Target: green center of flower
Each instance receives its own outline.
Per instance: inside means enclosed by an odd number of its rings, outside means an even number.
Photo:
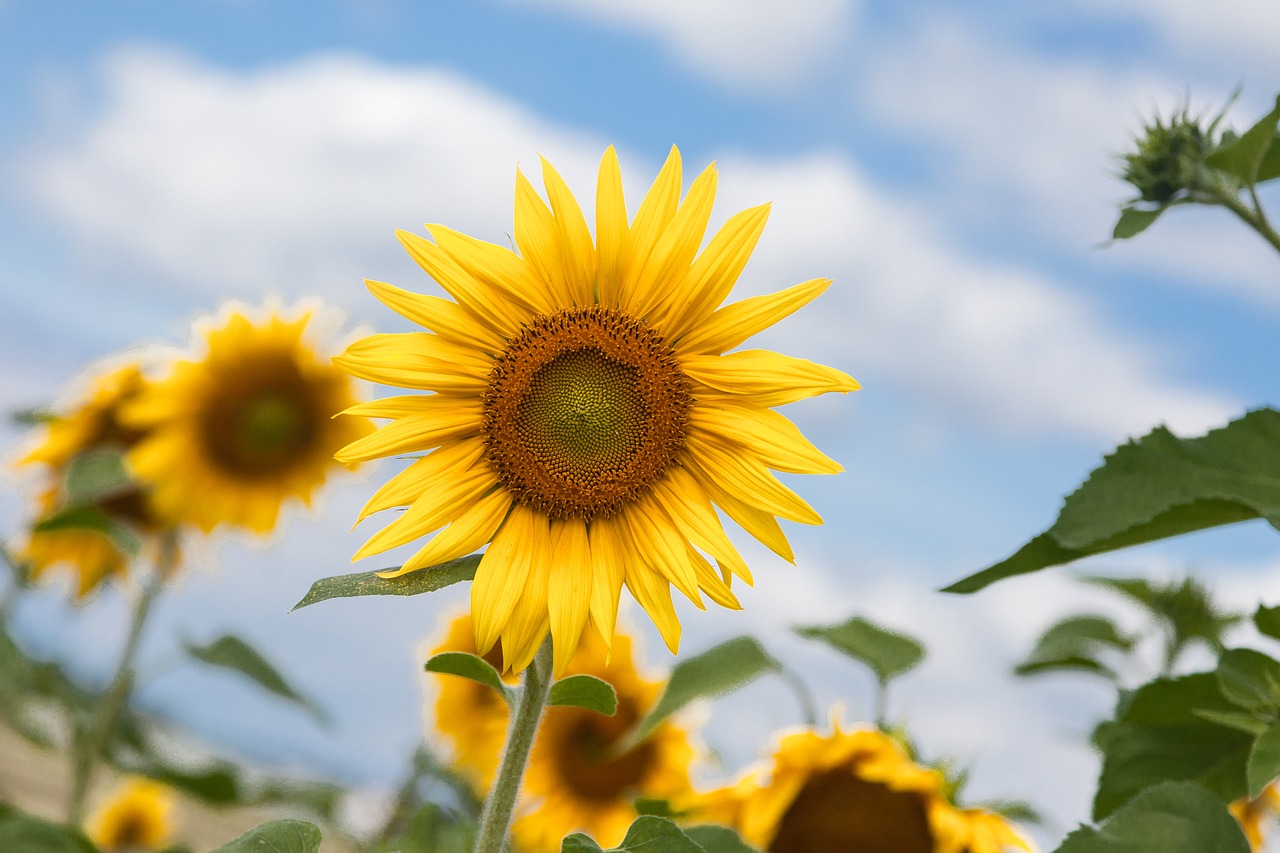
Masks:
[[[274,477],[297,463],[310,449],[317,435],[317,418],[306,381],[294,367],[236,383],[230,383],[213,399],[201,420],[203,439],[211,460],[227,473],[248,478]]]
[[[648,326],[617,309],[594,305],[536,317],[497,358],[484,399],[486,444],[489,460],[505,485],[522,502],[554,518],[607,516],[642,494],[661,476],[683,445],[690,396],[687,382],[666,342]]]
[[[915,793],[894,791],[882,784],[860,779],[846,766],[815,775],[808,780],[782,818],[777,835],[768,849],[770,853],[828,853],[839,850],[857,851],[861,853],[933,853],[934,842],[929,826],[923,798]]]

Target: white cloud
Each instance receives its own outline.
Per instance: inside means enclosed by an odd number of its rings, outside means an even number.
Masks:
[[[573,187],[594,187],[594,166],[605,144],[588,134],[550,124],[485,89],[441,70],[392,70],[352,56],[321,57],[250,74],[230,74],[175,56],[137,49],[119,52],[107,64],[107,107],[82,134],[42,146],[19,165],[38,203],[79,237],[125,254],[157,276],[197,284],[209,294],[251,295],[270,288],[290,295],[318,291],[348,305],[367,302],[357,283],[362,274],[426,287],[392,242],[391,230],[430,218],[502,243],[510,226],[512,166],[541,149],[560,167]],[[767,338],[781,349],[831,361],[860,376],[905,383],[938,407],[1011,430],[1032,429],[1118,438],[1163,420],[1185,430],[1203,429],[1236,408],[1227,400],[1170,382],[1151,352],[1105,325],[1090,306],[1036,272],[977,261],[948,246],[923,216],[868,184],[851,162],[833,155],[764,162],[732,155],[722,160],[720,216],[764,200],[776,202],[772,219],[742,292],[769,290],[822,274],[838,280],[817,311],[803,312]],[[633,205],[654,167],[622,153]]]
[[[657,36],[677,58],[695,70],[727,82],[779,90],[796,83],[833,53],[851,29],[855,0],[806,0],[800,4],[789,0],[601,0],[508,0],[511,4],[558,9],[621,28],[638,30]]]

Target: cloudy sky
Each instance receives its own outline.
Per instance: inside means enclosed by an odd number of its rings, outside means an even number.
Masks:
[[[1060,500],[1114,444],[1162,422],[1187,435],[1202,432],[1246,408],[1275,403],[1279,263],[1264,245],[1216,211],[1178,211],[1130,245],[1105,245],[1124,188],[1114,158],[1153,110],[1213,112],[1242,87],[1229,119],[1241,128],[1269,109],[1279,75],[1280,11],[1271,0],[1091,0],[1055,4],[745,0],[481,0],[471,3],[122,0],[108,5],[0,0],[0,295],[0,409],[47,403],[88,363],[144,342],[182,342],[190,319],[228,299],[324,297],[366,328],[394,332],[407,327],[364,292],[364,277],[437,292],[394,241],[393,230],[435,221],[501,244],[511,229],[514,168],[536,174],[539,153],[553,161],[590,211],[596,165],[606,145],[617,146],[630,198],[638,199],[674,143],[692,174],[714,159],[721,175],[715,222],[767,200],[774,213],[736,295],[763,293],[822,275],[836,282],[817,304],[760,337],[761,345],[839,366],[863,382],[859,394],[798,404],[788,412],[847,472],[795,484],[828,521],[822,528],[788,527],[799,558],[794,568],[744,543],[759,584],[741,595],[747,614],[683,611],[687,652],[749,630],[795,660],[824,703],[842,701],[849,721],[866,714],[869,682],[863,673],[787,636],[786,626],[863,614],[928,639],[935,652],[895,693],[891,712],[910,720],[928,756],[953,755],[972,765],[974,798],[1027,798],[1051,818],[1040,837],[1051,841],[1086,816],[1096,765],[1082,738],[1112,698],[1079,679],[1015,684],[1007,672],[1041,629],[1070,606],[1108,607],[1057,571],[1010,582],[966,600],[934,590],[1005,556],[1052,521]],[[298,517],[272,547],[220,541],[161,606],[147,648],[159,656],[181,635],[206,640],[230,630],[252,639],[337,715],[333,732],[314,730],[226,679],[175,671],[157,678],[142,694],[150,706],[243,753],[377,788],[393,781],[419,729],[417,648],[465,590],[419,600],[336,602],[285,616],[314,578],[341,573],[368,530],[346,533],[354,512],[392,466],[335,486],[318,516]],[[1244,608],[1280,588],[1274,535],[1249,525],[1094,561],[1086,570],[1170,576],[1196,570]],[[22,608],[20,632],[33,649],[71,659],[87,679],[104,677],[122,607],[114,595],[74,612],[51,590]],[[736,768],[797,712],[764,684],[713,710],[704,737]],[[0,489],[0,534],[11,535],[23,521],[27,496],[17,481]],[[647,658],[658,668],[671,663],[652,635]],[[631,624],[651,634],[637,607]]]

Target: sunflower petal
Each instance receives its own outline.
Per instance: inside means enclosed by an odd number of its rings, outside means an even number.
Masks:
[[[710,317],[731,291],[755,248],[769,215],[770,205],[766,204],[737,213],[731,217],[712,238],[707,247],[694,262],[687,277],[687,299],[670,304],[670,317],[660,318],[666,335],[671,340],[676,341]]]
[[[673,145],[668,158],[643,201],[630,228],[631,249],[623,260],[620,270],[622,284],[618,304],[625,308],[632,307],[634,300],[634,289],[640,272],[678,209],[682,179],[680,152]]]
[[[683,468],[674,465],[654,488],[653,494],[680,527],[683,535],[694,545],[706,552],[748,584],[754,583],[751,571],[725,532],[705,491],[691,473]]]
[[[770,408],[830,392],[846,392],[858,390],[861,386],[851,377],[839,370],[803,359],[791,357],[764,350],[746,350],[720,356],[708,355],[687,356],[680,358],[681,369],[691,378],[722,394],[734,397],[749,397],[752,404]],[[700,398],[716,396],[699,394]]]
[[[510,620],[512,611],[524,588],[530,571],[534,529],[539,524],[545,525],[545,518],[520,504],[516,503],[483,555],[471,587],[471,612],[475,628],[477,653],[483,656],[491,649]],[[510,668],[510,659],[504,657]]]
[[[741,610],[741,605],[729,586],[711,566],[704,557],[690,546],[688,552],[689,560],[694,567],[700,588],[717,604],[728,609]]]
[[[504,345],[504,335],[492,322],[482,322],[456,302],[434,296],[415,293],[386,283],[365,279],[366,286],[377,299],[396,312],[453,343],[490,353],[499,352]]]
[[[772,410],[725,402],[719,405],[706,405],[695,407],[689,414],[691,433],[700,433],[706,440],[720,442],[729,446],[741,446],[762,461],[767,467],[779,471],[804,474],[835,474],[843,470],[842,466],[821,452],[784,416]]]
[[[597,265],[597,300],[600,304],[615,306],[619,304],[622,270],[621,265],[629,254],[631,242],[619,165],[614,147],[609,145],[602,158],[597,183],[596,215]]]
[[[698,590],[696,575],[687,557],[687,542],[683,539],[663,508],[650,494],[628,506],[621,515],[640,560],[657,574],[675,586],[700,608],[705,608]]]
[[[585,218],[575,197],[561,176],[545,158],[541,158],[544,183],[554,216],[560,241],[563,269],[572,303],[576,305],[589,305],[594,303],[594,289],[596,278],[596,254]]]
[[[427,228],[441,248],[463,269],[476,279],[503,293],[538,314],[551,313],[558,307],[552,293],[527,261],[507,248],[471,237],[441,225],[431,224]]]
[[[679,208],[641,268],[631,270],[637,281],[630,291],[633,295],[632,310],[639,317],[662,312],[660,306],[670,301],[683,299],[686,295],[683,288],[677,286],[685,281],[685,277],[701,245],[711,213],[717,185],[717,175],[714,162],[696,178]]]
[[[502,636],[503,657],[513,671],[520,672],[530,664],[547,635],[549,626],[548,594],[553,555],[550,524],[545,516],[540,516],[531,528],[529,572],[525,581],[523,593],[517,601]]]
[[[739,499],[712,481],[701,478],[706,476],[698,471],[695,465],[694,470],[715,504],[748,533],[789,563],[795,564],[795,556],[777,520],[773,515]]]
[[[459,517],[463,510],[481,499],[499,484],[487,465],[477,465],[457,473],[453,478],[425,491],[399,516],[372,536],[356,553],[353,560],[385,551],[430,534]]]
[[[523,173],[517,170],[515,201],[515,240],[522,257],[537,274],[557,306],[568,306],[573,303],[565,277],[565,264],[562,256],[558,233],[552,212],[546,205]]]
[[[438,565],[472,553],[488,543],[506,516],[514,499],[506,489],[497,488],[477,501],[473,502],[446,527],[437,534],[394,573],[381,573],[380,577],[394,577],[413,571]]]
[[[460,476],[478,462],[484,450],[483,442],[473,439],[467,439],[442,445],[428,455],[417,460],[391,478],[372,495],[359,513],[357,524],[373,513],[398,506],[407,506],[438,482],[449,482]]]
[[[740,345],[750,337],[771,326],[810,302],[828,289],[832,280],[823,278],[811,280],[776,293],[753,297],[722,307],[680,341],[679,350],[684,353],[722,353]]]
[[[351,443],[336,453],[335,458],[346,465],[388,456],[431,450],[447,441],[481,434],[483,423],[480,401],[457,402],[451,399],[432,396],[424,399],[440,399],[440,404],[433,407],[429,414],[402,417]]]
[[[513,298],[502,288],[492,286],[475,278],[439,246],[420,236],[404,230],[397,230],[395,235],[416,263],[467,311],[477,318],[494,324],[496,329],[505,337],[512,337],[533,313],[525,301]]]
[[[558,678],[563,674],[577,648],[587,621],[594,579],[591,554],[586,523],[577,519],[552,522],[552,537],[557,565],[550,571],[547,602],[554,654],[554,675]]]
[[[816,525],[822,523],[821,517],[802,499],[782,483],[758,460],[748,455],[735,454],[721,445],[692,434],[685,445],[689,455],[702,471],[738,498],[776,516],[801,523]]]
[[[621,589],[624,581],[628,554],[621,533],[615,528],[615,519],[596,519],[591,523],[589,531],[593,578],[590,606],[590,615],[606,646],[612,648],[612,644]]]
[[[663,639],[664,643],[672,654],[677,654],[681,633],[681,627],[672,602],[669,583],[651,570],[635,561],[630,561],[627,568],[625,583],[635,599],[651,618]]]

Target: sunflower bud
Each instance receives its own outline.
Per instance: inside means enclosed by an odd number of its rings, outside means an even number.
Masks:
[[[1181,112],[1170,117],[1167,124],[1158,114],[1136,139],[1137,151],[1122,155],[1124,166],[1123,178],[1137,189],[1140,200],[1164,206],[1182,196],[1193,195],[1212,186],[1212,176],[1205,161],[1215,147],[1213,136],[1216,120],[1206,128],[1184,108]]]

